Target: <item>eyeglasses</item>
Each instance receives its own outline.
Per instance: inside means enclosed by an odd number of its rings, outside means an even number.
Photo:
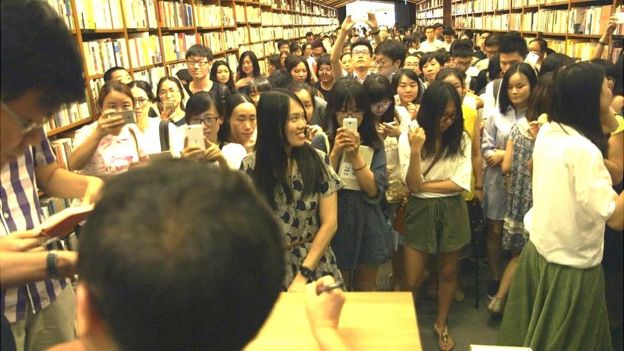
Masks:
[[[193,67],[196,65],[198,65],[201,69],[210,63],[207,61],[203,61],[187,60],[186,62],[188,66]]]
[[[149,101],[149,99],[145,99],[141,98],[142,99],[135,99],[135,106],[137,107],[141,107],[146,105]]]
[[[355,55],[366,55],[366,56],[370,55],[370,52],[368,50],[364,50],[364,49],[362,50],[354,50],[351,52],[352,56]]]
[[[378,102],[371,105],[371,109],[374,110],[382,110],[380,109],[386,110],[391,104],[391,102],[389,101],[380,101],[382,102]]]
[[[53,116],[48,116],[43,119],[39,122],[31,121],[21,116],[10,108],[3,102],[0,102],[0,105],[8,114],[20,128],[22,136],[35,129],[43,127]]]
[[[198,116],[200,117],[195,117],[191,119],[191,125],[201,125],[199,124],[211,125],[216,123],[218,119],[218,117],[214,116]]]
[[[341,111],[337,111],[336,114],[338,116],[344,117],[363,118],[364,116],[364,112],[359,112]]]

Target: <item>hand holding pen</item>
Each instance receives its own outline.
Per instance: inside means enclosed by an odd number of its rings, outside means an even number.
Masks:
[[[345,296],[342,287],[342,282],[336,282],[332,276],[325,276],[311,283],[306,286],[306,310],[310,324],[313,330],[319,328],[337,328],[342,308],[345,301]]]

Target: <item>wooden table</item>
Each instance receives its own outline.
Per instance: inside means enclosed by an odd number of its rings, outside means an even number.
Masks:
[[[415,351],[422,350],[417,322],[411,293],[403,292],[358,292],[356,293],[346,293],[346,301],[342,311],[340,322],[340,331],[351,350],[406,350]],[[269,317],[256,338],[244,350],[320,350],[313,336],[306,315],[304,293],[282,293]]]

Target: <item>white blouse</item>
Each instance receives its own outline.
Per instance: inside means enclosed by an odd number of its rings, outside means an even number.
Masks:
[[[553,122],[543,124],[536,139],[533,155],[533,175],[532,179],[533,207],[525,217],[525,228],[529,231],[531,240],[540,254],[549,262],[579,268],[588,268],[596,266],[602,261],[605,223],[615,210],[615,202],[617,195],[612,188],[611,178],[605,166],[602,154],[594,144],[571,127]]]
[[[471,139],[465,131],[462,136],[461,148],[462,146],[461,154],[450,157],[441,158],[431,169],[423,181],[426,182],[431,181],[450,180],[466,191],[470,191],[472,171],[471,154]],[[401,167],[401,176],[402,180],[406,185],[406,177],[410,162],[410,156],[411,150],[407,133],[402,133],[399,138],[399,159]],[[434,198],[454,196],[462,192],[448,193],[443,193],[424,192],[420,191],[416,193],[412,193],[412,195],[421,198]],[[433,157],[421,160],[421,172],[425,171],[433,161]]]

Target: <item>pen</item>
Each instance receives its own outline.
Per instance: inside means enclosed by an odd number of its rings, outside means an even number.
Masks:
[[[325,292],[329,292],[330,291],[338,288],[342,288],[344,284],[343,283],[342,281],[336,281],[335,283],[316,288],[317,295],[319,295]]]

